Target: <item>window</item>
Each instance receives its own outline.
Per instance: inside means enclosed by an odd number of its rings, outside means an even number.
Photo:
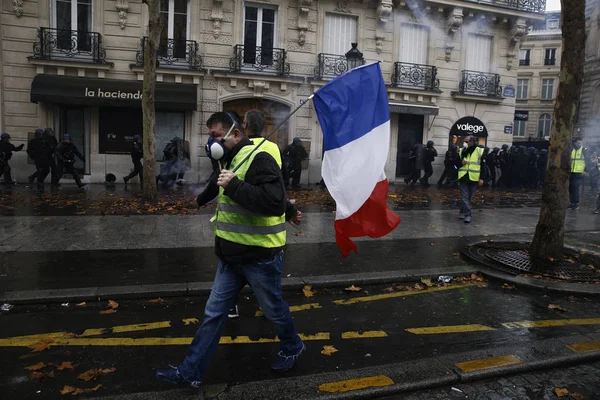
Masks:
[[[343,55],[351,49],[351,43],[357,42],[357,28],[358,22],[356,17],[334,14],[326,14],[324,30],[324,34],[323,53],[339,55]]]
[[[519,99],[527,99],[528,97],[528,88],[529,80],[527,79],[518,79],[517,82],[517,87],[516,98]]]
[[[482,72],[490,72],[490,62],[492,54],[492,36],[478,35],[473,34],[468,36],[467,55],[467,70]]]
[[[550,114],[545,113],[545,114],[540,115],[539,119],[538,130],[538,138],[542,139],[543,138],[550,135],[550,134],[552,119]]]
[[[273,49],[276,44],[276,8],[262,5],[245,5],[244,42],[244,64],[273,65]]]
[[[527,121],[514,121],[514,136],[523,137],[525,136],[526,132],[526,125]]]
[[[526,49],[524,50],[520,50],[520,56],[519,65],[522,66],[529,66],[530,64],[530,54],[531,50],[530,49]]]
[[[424,26],[412,24],[402,24],[400,31],[400,56],[399,61],[401,62],[424,65],[427,64],[427,50],[429,47],[429,29]]]
[[[177,58],[185,58],[186,54],[186,42],[188,34],[188,26],[187,22],[188,8],[188,0],[160,0],[160,15],[162,27],[158,52],[162,57]]]
[[[547,48],[545,52],[545,58],[544,65],[548,66],[552,66],[556,64],[556,48]]]
[[[546,28],[549,30],[554,30],[559,29],[559,20],[557,19],[547,20]]]
[[[54,26],[57,30],[57,42],[56,44],[58,49],[75,51],[78,49],[82,51],[91,51],[91,46],[92,16],[92,0],[54,0],[53,16]]]
[[[544,100],[549,100],[553,99],[553,89],[554,79],[542,79],[542,88],[541,99]]]

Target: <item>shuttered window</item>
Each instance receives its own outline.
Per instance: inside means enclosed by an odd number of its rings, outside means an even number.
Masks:
[[[413,24],[408,24],[401,24],[400,31],[400,43],[399,62],[408,63],[427,65],[427,50],[429,47],[429,29],[424,26]]]
[[[343,55],[351,49],[351,43],[357,42],[357,28],[358,22],[356,17],[334,14],[326,14],[324,30],[324,34],[323,53]]]
[[[490,62],[492,55],[492,36],[472,34],[468,36],[467,47],[467,58],[466,69],[468,70],[482,72],[490,72]]]

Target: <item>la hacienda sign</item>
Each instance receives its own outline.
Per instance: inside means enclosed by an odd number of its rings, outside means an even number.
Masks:
[[[142,100],[142,94],[140,90],[134,92],[118,91],[109,91],[99,88],[96,90],[91,90],[87,87],[85,87],[85,98],[96,98],[117,99]]]

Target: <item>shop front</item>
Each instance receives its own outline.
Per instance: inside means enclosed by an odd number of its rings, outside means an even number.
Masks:
[[[461,118],[454,123],[449,133],[449,144],[456,144],[459,149],[462,147],[464,140],[467,136],[475,136],[478,145],[487,146],[488,131],[487,128],[483,122],[477,118],[468,116]]]
[[[39,103],[49,116],[49,125],[53,127],[59,140],[67,133],[72,136],[74,142],[86,158],[86,164],[75,164],[81,171],[90,176],[86,180],[94,182],[102,182],[106,173],[112,173],[118,176],[129,173],[131,166],[129,156],[132,139],[135,134],[143,135],[142,110],[141,106],[142,94],[142,81],[134,81],[99,79],[65,76],[39,75],[34,78],[31,89],[31,102]],[[191,124],[190,120],[197,108],[197,86],[190,84],[157,83],[155,93],[156,121],[156,161],[162,160],[162,152],[167,143],[175,137],[189,140]]]

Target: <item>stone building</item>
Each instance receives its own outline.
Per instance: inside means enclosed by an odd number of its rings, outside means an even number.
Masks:
[[[388,88],[392,134],[386,170],[391,181],[407,172],[407,153],[413,144],[434,140],[441,156],[450,142],[460,143],[464,135],[475,132],[482,143],[491,147],[511,142],[520,47],[528,26],[544,20],[545,0],[388,0],[368,1],[260,0],[243,2],[226,0],[161,0],[163,22],[156,93],[157,121],[157,158],[168,141],[177,135],[190,141],[193,167],[185,179],[202,182],[210,173],[203,147],[207,140],[205,122],[212,112],[224,109],[242,113],[251,108],[261,108],[268,116],[269,131],[312,93],[328,81],[349,68],[345,55],[355,42],[366,63],[380,61]],[[16,144],[27,140],[36,127],[52,126],[59,135],[70,133],[86,157],[86,165],[80,165],[88,182],[102,182],[107,171],[122,177],[132,167],[127,153],[132,135],[142,131],[140,100],[148,9],[138,0],[2,0],[1,20],[2,66],[0,108],[0,127],[14,138]],[[282,147],[298,136],[310,152],[302,180],[319,182],[322,151],[321,131],[311,103],[301,108],[272,139]],[[14,155],[13,169],[21,182],[32,169],[24,153]]]
[[[547,147],[550,134],[551,126],[559,80],[561,49],[562,42],[561,21],[561,11],[547,12],[545,20],[534,23],[530,28],[528,34],[521,47],[519,61],[519,69],[517,75],[515,120],[514,125],[514,142],[521,143],[527,141],[543,142],[542,146]]]

